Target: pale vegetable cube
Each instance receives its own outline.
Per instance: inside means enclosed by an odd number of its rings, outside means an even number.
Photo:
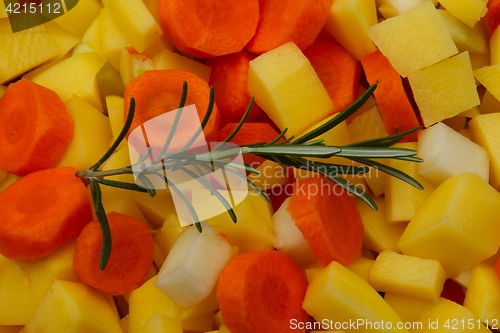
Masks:
[[[486,181],[489,179],[489,158],[487,150],[440,122],[426,129],[419,133],[418,144],[418,149],[419,155],[424,161],[418,164],[418,172],[425,177],[437,185],[452,177],[465,172],[470,172],[478,175]]]
[[[394,309],[403,322],[416,322],[423,312],[432,302],[422,299],[412,297],[404,296],[397,294],[386,292],[384,296],[384,300]]]
[[[157,277],[152,277],[140,287],[133,291],[129,295],[129,301],[128,330],[131,333],[139,332],[139,331],[154,314],[159,314],[175,318],[179,318],[182,309],[172,300],[154,286],[154,283]]]
[[[107,0],[106,6],[122,33],[130,43],[138,52],[142,52],[164,33],[145,5],[141,0]]]
[[[63,101],[69,100],[74,94],[85,100],[98,110],[102,110],[102,107],[96,77],[98,72],[104,64],[104,60],[95,53],[79,53],[59,63],[36,76],[32,81],[55,91]]]
[[[112,65],[116,70],[120,70],[120,62],[123,50],[128,47],[132,47],[130,43],[126,38],[126,36],[122,33],[109,10],[109,8],[105,7],[101,11],[99,22],[99,29],[101,44],[101,51],[103,55]]]
[[[200,233],[195,226],[192,226],[179,235],[159,273],[154,284],[155,286],[182,307],[187,307],[192,306],[200,302],[209,295],[218,279],[221,270],[228,262],[231,255],[232,249],[230,244],[206,222],[202,222],[202,232]]]
[[[464,306],[477,316],[481,321],[493,323],[500,318],[500,281],[495,271],[494,267],[484,264],[478,264],[472,270],[472,274],[470,283],[467,290],[464,302]]]
[[[489,155],[490,161],[490,184],[499,191],[500,189],[500,134],[498,130],[500,125],[500,113],[492,113],[474,117],[469,123],[470,128],[472,133],[473,141],[486,149]]]
[[[387,250],[380,253],[377,257],[370,273],[370,278],[372,286],[378,291],[394,293],[405,296],[418,298],[434,302],[438,300],[443,289],[444,283],[446,279],[446,273],[438,261],[430,259],[424,259],[412,256],[402,255],[392,251]]]
[[[436,333],[465,332],[486,333],[491,333],[491,332],[470,310],[452,301],[442,298],[440,298],[438,302],[432,304],[425,309],[417,322],[421,322],[423,324],[413,332]]]
[[[398,252],[396,245],[407,224],[403,223],[392,224],[386,222],[386,205],[383,197],[373,198],[378,208],[376,211],[370,208],[366,203],[359,199],[356,199],[356,203],[359,210],[364,228],[363,246],[369,249],[379,253],[385,250],[390,250],[396,252]]]
[[[468,52],[463,52],[458,55],[416,72],[408,76],[411,88],[414,94],[415,100],[419,108],[425,126],[427,127],[438,122],[456,115],[475,106],[479,105],[480,101],[478,95]]]
[[[457,53],[458,51],[443,21],[431,1],[428,1],[398,16],[388,19],[369,28],[368,33],[371,38],[381,51],[388,59],[401,76],[406,77],[412,73],[441,61]]]
[[[440,4],[443,6],[452,14],[470,27],[474,27],[479,20],[486,14],[487,10],[486,1],[482,0],[439,0]]]
[[[500,244],[500,225],[496,219],[500,214],[500,194],[478,175],[470,173],[463,173],[445,181],[428,198],[408,225],[397,244],[398,248],[405,254],[439,261],[449,277],[453,276],[477,264],[496,253]]]
[[[74,7],[70,8],[67,7],[67,12],[63,15],[57,17],[54,21],[62,27],[72,33],[77,37],[81,39],[85,32],[94,20],[99,14],[102,7],[100,1],[96,0],[81,0],[77,1],[72,1],[75,5]]]
[[[65,102],[66,107],[74,121],[74,134],[73,138],[58,164],[60,166],[72,166],[77,170],[86,170],[98,161],[110,147],[111,134],[111,130],[108,118],[86,101],[74,94],[70,99]]]
[[[276,236],[276,240],[273,245],[277,249],[283,252],[299,264],[307,264],[315,261],[316,259],[307,242],[304,238],[300,230],[298,229],[287,210],[290,198],[287,198],[283,203],[280,208],[276,211],[272,217],[274,232]]]
[[[387,18],[399,15],[422,4],[429,0],[376,0],[376,3],[379,10],[384,17]],[[437,0],[432,0],[435,6],[437,4]]]
[[[357,326],[355,331],[363,333],[366,332],[385,332],[389,333],[404,332],[409,332],[405,329],[398,329],[397,324],[401,320],[394,311],[383,299],[364,279],[340,264],[333,260],[327,267],[321,269],[312,280],[308,286],[303,304],[303,308],[318,322],[324,320],[336,322],[348,322],[352,321],[375,322],[379,323],[383,321],[386,323],[392,323],[392,329],[388,329],[386,325],[377,329],[372,326],[366,325],[361,325]]]
[[[449,278],[456,282],[464,288],[468,288],[469,287],[472,276],[472,271],[474,267],[473,267]]]
[[[167,316],[163,314],[154,313],[146,322],[136,333],[156,333],[160,332],[177,333],[181,333],[183,332],[181,323],[180,319]]]
[[[46,33],[45,26],[40,26],[14,33],[13,34],[7,18],[0,21],[0,59],[2,59],[0,67],[0,84],[5,83],[54,58],[59,55],[59,48]]]
[[[367,29],[377,23],[377,18],[375,0],[335,0],[332,4],[327,22],[326,21],[325,27],[335,38],[340,43],[358,60],[369,53],[376,51],[376,47],[367,34]]]
[[[409,185],[401,180],[394,177],[386,177],[385,192],[386,214],[386,223],[397,223],[410,221],[415,215],[423,204],[435,189],[436,187],[433,183],[418,173],[418,163],[399,160],[390,160],[387,164],[392,167],[404,172],[414,178],[423,186],[423,191]],[[416,151],[418,148],[417,142],[410,142],[408,143],[398,143],[393,147],[411,149]]]
[[[290,42],[263,54],[250,61],[248,77],[248,90],[258,104],[281,130],[288,128],[287,136],[296,135],[303,133],[309,127],[317,123],[334,112],[333,105],[329,96],[310,63],[294,43]]]
[[[156,54],[152,60],[153,68],[158,70],[160,69],[164,70],[167,69],[187,69],[198,76],[204,80],[208,82],[210,75],[211,69],[209,66],[183,56],[168,49],[164,49],[157,54]]]
[[[488,43],[488,37],[485,29],[483,29],[481,25],[477,25],[472,28],[468,26],[452,15],[449,11],[440,9],[438,11],[446,25],[451,36],[460,52],[467,51],[474,53],[483,53],[487,54],[489,50]]]
[[[122,333],[118,317],[114,303],[110,297],[82,283],[62,281],[56,279],[39,304],[37,309],[24,328],[25,332],[30,333],[51,333],[55,332],[78,333],[82,332],[105,333]]]

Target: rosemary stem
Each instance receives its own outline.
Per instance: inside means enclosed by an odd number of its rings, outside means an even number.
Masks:
[[[86,170],[78,171],[76,174],[77,177],[82,178],[88,179],[91,178],[101,178],[109,176],[119,175],[126,174],[131,174],[133,173],[132,168],[132,166],[128,166],[126,167],[109,170],[96,170],[94,171],[90,170]]]

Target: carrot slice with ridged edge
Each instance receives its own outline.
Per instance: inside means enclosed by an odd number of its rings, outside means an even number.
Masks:
[[[292,195],[287,209],[297,227],[302,233],[321,266],[326,266],[332,261],[336,261],[343,265],[348,265],[361,254],[364,229],[360,215],[353,196],[339,186],[320,176],[316,176],[303,180],[299,180],[295,183]]]
[[[31,173],[12,184],[0,193],[0,253],[9,259],[32,260],[37,260],[50,254],[72,239],[77,237],[86,224],[92,220],[92,213],[90,201],[85,187],[82,181],[75,176],[76,170],[70,167],[52,168]]]
[[[201,1],[183,0],[158,0],[158,12],[165,31],[174,45],[180,50],[200,58],[209,58],[241,51],[254,34],[259,18],[259,0],[205,0]]]
[[[0,100],[0,152],[0,169],[21,176],[27,175],[32,172],[55,167],[73,138],[74,132],[74,122],[61,99],[54,91],[34,83],[26,79],[22,79],[9,85],[5,93]]]
[[[111,234],[111,254],[105,270],[101,270],[99,265],[102,240],[101,228],[97,220],[90,222],[83,230],[77,239],[73,264],[78,277],[84,283],[113,296],[129,293],[139,287],[145,280],[152,266],[155,246],[152,236],[146,225],[135,217],[111,211],[107,216]]]
[[[301,306],[303,302],[308,283],[299,266],[291,259],[282,252],[269,250],[244,252],[232,259],[221,272],[216,293],[223,321],[232,333],[270,333],[305,332],[305,329],[292,329],[290,324],[292,319],[303,323],[308,321],[310,317]]]

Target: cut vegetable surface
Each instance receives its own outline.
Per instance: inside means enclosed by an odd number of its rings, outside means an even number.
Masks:
[[[75,170],[70,167],[65,168],[55,168],[34,172],[14,183],[0,193],[0,253],[9,259],[35,260],[47,256],[78,235],[87,223],[92,220],[92,213],[89,199],[84,185],[80,179],[75,176]]]
[[[0,100],[0,149],[0,169],[22,176],[34,171],[55,167],[71,141],[73,137],[73,121],[64,104],[55,92],[25,79],[22,79],[10,85]]]
[[[293,319],[304,323],[309,320],[309,316],[302,307],[302,303],[307,287],[307,281],[304,274],[296,263],[282,252],[268,250],[270,251],[260,251],[246,252],[237,256],[221,271],[217,291],[217,298],[224,323],[232,333],[272,333],[299,332],[304,333],[305,329],[292,329],[290,323]]]
[[[165,31],[175,46],[180,50],[198,57],[207,58],[228,54],[241,51],[254,34],[259,18],[259,0],[248,0],[242,1],[228,0],[189,1],[183,0],[158,0],[158,12]]]
[[[142,284],[145,280],[153,262],[155,245],[152,236],[144,223],[134,217],[118,213],[112,212],[107,215],[112,241],[112,251],[105,270],[100,270],[99,261],[102,242],[102,233],[98,221],[93,221],[88,224],[77,239],[74,260],[74,268],[80,280],[89,285],[110,295],[119,295],[131,292]]]

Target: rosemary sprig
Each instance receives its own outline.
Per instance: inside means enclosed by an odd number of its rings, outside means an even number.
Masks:
[[[103,171],[99,170],[102,165],[115,151],[130,129],[135,111],[135,99],[131,99],[128,115],[122,130],[110,148],[97,163],[87,170],[77,172],[77,176],[89,180],[92,197],[103,235],[100,263],[101,270],[105,268],[111,252],[111,237],[105,211],[102,205],[100,184],[133,191],[146,192],[155,197],[156,192],[150,177],[157,177],[167,184],[186,206],[197,228],[201,232],[201,222],[195,208],[182,191],[166,176],[165,171],[180,171],[195,179],[220,201],[234,222],[238,221],[231,205],[205,176],[218,168],[245,183],[268,203],[269,199],[261,189],[239,172],[260,173],[256,168],[232,160],[240,154],[253,154],[278,163],[285,171],[285,165],[317,173],[323,176],[353,195],[357,196],[374,209],[378,208],[369,195],[340,176],[348,174],[362,174],[368,172],[372,166],[417,188],[422,189],[422,185],[410,176],[399,170],[381,163],[378,159],[396,159],[414,162],[421,162],[414,150],[389,147],[419,128],[387,137],[364,141],[342,146],[327,146],[318,136],[332,129],[360,108],[377,87],[373,84],[362,96],[346,109],[319,127],[297,138],[292,136],[282,141],[288,129],[284,129],[274,140],[236,147],[228,142],[239,132],[249,113],[253,103],[252,98],[245,113],[233,132],[226,139],[211,150],[193,152],[188,150],[204,129],[212,113],[214,102],[214,89],[210,89],[210,99],[206,113],[201,125],[178,152],[167,152],[184,109],[188,91],[188,83],[184,82],[181,99],[170,131],[159,153],[155,158],[147,162],[152,151],[152,147],[132,165],[119,169]],[[343,165],[314,161],[307,158],[327,158],[334,156],[339,156],[367,166]],[[132,174],[139,168],[142,172],[135,178],[142,185],[106,179],[105,177],[124,174]]]

